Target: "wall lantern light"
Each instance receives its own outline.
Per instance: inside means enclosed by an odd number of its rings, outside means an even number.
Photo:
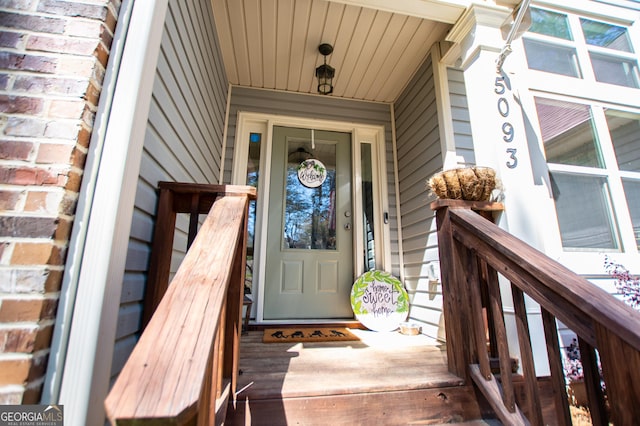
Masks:
[[[318,46],[319,51],[324,57],[324,63],[316,68],[315,73],[318,80],[318,92],[325,95],[331,94],[333,92],[333,88],[332,81],[335,74],[335,69],[326,63],[326,59],[327,55],[332,54],[333,48],[330,44],[324,43]]]

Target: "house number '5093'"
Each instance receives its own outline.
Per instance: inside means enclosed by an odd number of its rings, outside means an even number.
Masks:
[[[506,95],[508,89],[503,76],[498,76],[495,80],[495,86],[494,91],[499,97],[497,103],[497,109],[499,113],[505,120],[502,124],[501,129],[503,134],[502,138],[504,142],[509,143],[513,142],[515,133],[514,127],[510,122],[506,120],[509,116],[510,112],[510,106],[507,98],[501,95]],[[512,169],[517,167],[518,161],[516,156],[517,150],[516,148],[505,148],[509,159],[506,163],[507,167]]]

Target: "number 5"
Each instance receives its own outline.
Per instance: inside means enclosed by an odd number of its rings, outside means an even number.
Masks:
[[[496,77],[495,82],[495,88],[494,90],[496,94],[501,95],[505,93],[506,89],[506,87],[504,83],[504,77]]]

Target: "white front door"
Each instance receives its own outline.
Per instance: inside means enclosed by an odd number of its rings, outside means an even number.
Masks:
[[[264,308],[264,319],[298,319],[353,318],[350,303],[350,290],[354,279],[353,262],[353,215],[351,179],[351,135],[347,133],[324,131],[306,129],[274,126],[268,206]],[[326,170],[326,178],[319,187],[304,186],[298,176],[298,169],[302,162],[308,159],[319,160]]]

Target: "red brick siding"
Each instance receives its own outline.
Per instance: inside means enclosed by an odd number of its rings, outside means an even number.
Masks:
[[[4,0],[0,6],[0,351],[0,404],[38,403],[45,374],[69,239],[93,124],[121,0],[66,1],[62,0]]]

